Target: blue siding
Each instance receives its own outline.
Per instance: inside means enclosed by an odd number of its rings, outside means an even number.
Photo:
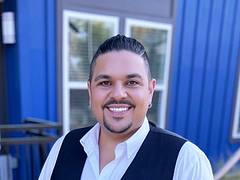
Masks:
[[[240,16],[239,12],[240,8],[240,2],[236,0],[229,1],[225,0],[216,0],[210,1],[206,0],[198,1],[194,1],[178,0],[177,5],[176,30],[174,45],[174,52],[172,66],[172,72],[170,82],[171,84],[169,92],[169,111],[168,128],[186,137],[201,147],[209,157],[215,168],[223,161],[227,159],[233,152],[236,148],[237,144],[230,142],[231,136],[233,114],[236,90],[240,48]]]
[[[29,0],[12,0],[10,1],[4,1],[4,11],[11,10],[15,12],[16,24],[16,44],[10,45],[5,45],[5,51],[7,86],[8,115],[7,120],[10,123],[21,123],[26,117],[33,117],[47,119],[53,121],[57,121],[56,85],[57,81],[56,76],[56,50],[55,29],[56,19],[55,15],[56,1],[40,0],[35,1]],[[19,170],[15,176],[25,180],[37,179],[40,171],[39,161],[31,159],[39,153],[27,147],[21,147],[20,151],[18,164]],[[31,153],[36,154],[30,157]],[[33,167],[32,171],[30,167]]]

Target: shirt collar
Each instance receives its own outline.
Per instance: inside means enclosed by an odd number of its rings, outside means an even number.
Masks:
[[[148,121],[146,117],[145,118],[142,125],[130,138],[123,142],[118,145],[125,144],[127,148],[127,154],[128,158],[135,153],[139,149],[147,135],[150,129]],[[98,122],[94,127],[87,132],[80,140],[80,142],[84,148],[84,151],[87,153],[88,157],[91,153],[96,152],[96,148],[98,151],[98,143],[100,126]]]
[[[99,134],[100,126],[98,122],[94,127],[93,127],[80,139],[80,143],[81,143],[84,149],[84,150],[88,156],[95,151],[98,150],[98,144]]]

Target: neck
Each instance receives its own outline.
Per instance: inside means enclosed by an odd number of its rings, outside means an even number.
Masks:
[[[99,169],[100,173],[103,168],[110,162],[115,159],[115,150],[116,146],[121,142],[119,140],[112,137],[104,132],[105,131],[101,129],[103,128],[100,128],[99,137]]]

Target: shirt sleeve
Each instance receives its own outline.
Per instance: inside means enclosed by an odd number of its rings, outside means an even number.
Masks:
[[[190,142],[186,142],[182,147],[179,153],[176,164],[174,174],[173,180],[200,180],[214,180],[211,166],[209,161],[205,154],[200,150],[197,146]]]
[[[62,143],[64,139],[64,136],[63,136],[57,140],[54,144],[46,160],[42,169],[38,180],[50,180],[52,173],[53,170],[58,156],[58,154],[60,150]]]

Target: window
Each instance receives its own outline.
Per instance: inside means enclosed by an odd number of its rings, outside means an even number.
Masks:
[[[71,129],[87,126],[94,122],[88,107],[88,101],[87,82],[89,71],[89,65],[92,57],[95,52],[100,44],[106,39],[118,33],[118,18],[109,16],[98,15],[71,11],[65,10],[63,14],[63,65],[62,63],[63,71],[63,125],[65,133]]]
[[[236,101],[235,112],[234,116],[233,129],[233,138],[238,138],[239,140],[240,136],[240,75],[239,73],[238,86],[237,97]]]
[[[153,121],[160,127],[165,127],[165,120],[167,99],[168,81],[172,29],[171,25],[131,19],[126,19],[125,23],[120,23],[122,27],[119,28],[119,18],[117,17],[92,14],[65,10],[63,14],[63,66],[63,125],[65,133],[71,129],[88,126],[94,123],[94,119],[88,107],[89,102],[87,88],[87,82],[89,71],[89,65],[92,58],[99,45],[106,39],[118,33],[118,29],[124,29],[125,27],[125,34],[139,40],[145,47],[148,53],[150,60],[150,67],[152,71],[153,77],[157,79],[157,87],[153,99],[153,106],[149,111],[148,116],[149,120]]]
[[[149,56],[150,62],[150,67],[152,72],[152,76],[157,80],[157,86],[153,100],[153,107],[149,111],[148,116],[149,120],[155,122],[158,126],[163,128],[165,127],[166,105],[167,101],[168,79],[170,60],[171,40],[172,30],[171,25],[164,24],[151,22],[147,21],[143,21],[131,19],[127,19],[125,29],[127,37],[128,35],[137,39],[144,45]]]

